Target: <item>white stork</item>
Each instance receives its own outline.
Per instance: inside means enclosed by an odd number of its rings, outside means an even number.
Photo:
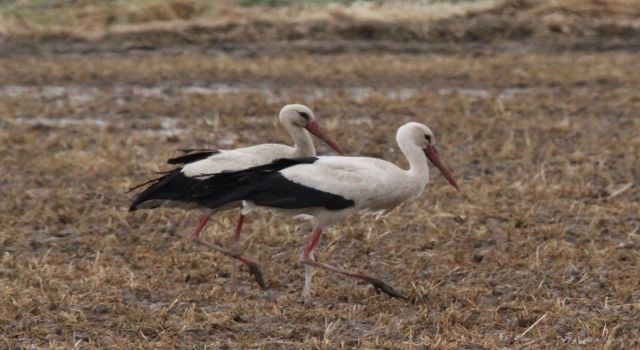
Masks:
[[[186,150],[190,154],[168,160],[168,164],[180,164],[177,168],[167,172],[159,177],[132,188],[134,190],[142,186],[149,185],[146,189],[136,196],[129,210],[133,211],[139,209],[155,208],[160,206],[189,208],[202,207],[191,196],[193,188],[201,184],[203,180],[213,177],[223,172],[237,171],[269,163],[277,159],[310,156],[316,156],[316,151],[313,141],[308,131],[322,140],[339,153],[344,154],[340,147],[316,121],[313,113],[308,107],[298,104],[292,104],[284,106],[279,114],[279,120],[289,133],[294,141],[294,147],[280,144],[263,144],[231,150]],[[256,263],[240,255],[236,250],[245,216],[250,212],[251,208],[245,207],[241,211],[231,243],[230,251],[214,245],[208,246],[240,261],[248,266],[251,273],[261,287],[265,287],[260,269]],[[195,241],[213,213],[223,208],[208,208],[190,238]],[[235,207],[240,206],[240,201],[225,203],[224,208]]]
[[[404,298],[401,294],[381,280],[362,273],[355,273],[316,261],[313,252],[319,242],[323,227],[343,219],[353,212],[383,213],[397,206],[404,201],[421,193],[429,179],[428,159],[439,169],[452,186],[459,190],[454,176],[442,162],[434,145],[433,133],[427,126],[414,122],[400,126],[396,136],[397,143],[411,165],[408,170],[404,170],[389,162],[377,158],[328,156],[278,160],[270,164],[256,167],[242,171],[227,173],[207,179],[194,189],[192,196],[201,205],[212,209],[223,207],[228,203],[243,200],[246,207],[260,206],[276,209],[290,215],[303,215],[311,219],[315,227],[300,257],[300,262],[305,265],[305,280],[303,296],[306,300],[311,294],[312,268],[321,268],[365,281],[393,297]]]

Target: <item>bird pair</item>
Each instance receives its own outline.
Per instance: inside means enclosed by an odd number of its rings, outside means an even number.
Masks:
[[[238,253],[237,245],[245,216],[256,207],[267,207],[289,215],[303,216],[313,222],[314,228],[300,256],[300,262],[305,266],[304,299],[310,298],[313,268],[320,268],[364,281],[392,297],[405,298],[402,294],[379,279],[362,273],[353,272],[318,262],[313,253],[326,226],[344,219],[353,213],[375,212],[382,214],[394,208],[404,201],[421,193],[429,179],[428,159],[438,168],[453,187],[459,189],[454,176],[441,160],[435,147],[433,132],[423,124],[412,122],[399,127],[395,139],[409,162],[409,170],[404,170],[389,162],[377,158],[334,156],[315,156],[315,149],[308,130],[341,154],[342,150],[317,123],[310,109],[302,105],[287,105],[280,111],[279,118],[294,140],[294,147],[275,144],[265,144],[232,150],[196,150],[184,156],[168,160],[172,164],[180,164],[177,168],[139,186],[150,185],[134,199],[130,209],[152,208],[164,205],[176,205],[205,208],[206,212],[191,238],[196,240],[212,214],[223,209],[242,206],[240,217],[231,241],[231,250],[216,246],[211,247],[247,265],[259,285],[264,288],[262,273],[256,263]]]

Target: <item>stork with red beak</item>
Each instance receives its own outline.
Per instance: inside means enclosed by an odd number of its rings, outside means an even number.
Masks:
[[[194,188],[193,197],[200,205],[214,209],[242,200],[248,208],[258,206],[276,209],[290,215],[303,215],[311,220],[315,226],[300,257],[300,262],[305,265],[305,280],[303,294],[304,299],[310,298],[313,268],[320,268],[365,281],[371,284],[378,290],[386,293],[393,297],[404,298],[402,294],[379,279],[363,273],[352,272],[319,262],[314,258],[314,251],[320,240],[322,230],[328,225],[344,219],[354,212],[383,214],[410,198],[421,194],[429,180],[428,159],[435,165],[454,188],[459,189],[453,174],[443,163],[434,145],[433,132],[423,124],[412,122],[399,127],[396,137],[397,143],[409,162],[409,170],[404,170],[389,162],[377,158],[328,156],[278,160],[270,164],[208,178]]]
[[[310,156],[315,156],[316,152],[310,133],[318,137],[337,152],[343,154],[342,149],[317,122],[313,113],[308,107],[298,104],[284,106],[279,114],[279,120],[294,140],[294,147],[278,144],[264,144],[231,150],[194,150],[186,155],[168,160],[168,164],[178,164],[179,166],[161,176],[133,188],[132,190],[142,186],[149,185],[146,189],[136,196],[130,207],[130,211],[161,206],[191,208],[203,206],[192,196],[194,188],[224,172],[237,171],[269,163],[277,159]],[[241,211],[231,243],[231,250],[214,245],[207,245],[245,264],[260,286],[265,287],[261,271],[256,263],[238,254],[237,247],[245,216],[252,210],[245,206]],[[215,211],[227,208],[240,206],[241,201],[235,201],[213,208],[208,208],[191,236],[192,241],[198,240],[201,231]]]

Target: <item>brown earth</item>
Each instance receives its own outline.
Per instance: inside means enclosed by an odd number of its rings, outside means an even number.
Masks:
[[[253,56],[258,55],[284,55],[303,52],[327,54],[383,50],[388,52],[415,53],[451,51],[462,52],[490,43],[502,50],[584,50],[592,51],[621,49],[637,51],[640,46],[640,0],[614,0],[610,1],[586,0],[559,1],[545,0],[504,0],[492,2],[471,2],[449,7],[423,6],[413,4],[371,5],[273,9],[256,7],[243,8],[225,3],[226,7],[218,5],[217,12],[204,16],[185,17],[176,15],[176,11],[166,8],[172,15],[164,15],[155,7],[128,17],[131,23],[122,24],[100,21],[80,10],[74,19],[60,25],[41,25],[28,16],[6,16],[4,25],[0,25],[0,56],[70,54],[153,52],[175,53],[192,52],[214,54],[223,52]],[[203,12],[197,8],[202,4],[196,2],[191,5],[195,14]],[[99,8],[105,13],[109,9]],[[153,14],[157,17],[145,19]]]

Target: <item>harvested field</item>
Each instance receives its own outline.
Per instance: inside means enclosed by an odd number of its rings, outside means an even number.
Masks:
[[[468,42],[425,42],[421,50],[394,50],[375,40],[357,41],[365,50],[261,52],[251,43],[236,43],[240,55],[209,43],[180,44],[174,41],[160,49],[125,51],[111,49],[108,38],[76,45],[65,41],[45,44],[46,51],[7,50],[30,45],[15,36],[0,47],[0,319],[0,348],[153,348],[366,349],[623,348],[640,347],[640,93],[640,51],[631,38],[617,37],[621,46],[607,47],[610,37],[590,37],[588,51],[548,44],[562,38],[529,37],[527,41]],[[162,163],[182,148],[205,147],[232,148],[263,142],[291,142],[275,116],[286,103],[307,103],[349,154],[374,156],[406,165],[395,144],[395,130],[406,121],[422,121],[433,129],[440,152],[459,180],[463,193],[456,193],[436,171],[423,194],[382,219],[358,218],[329,228],[316,254],[320,260],[377,275],[410,297],[409,301],[393,300],[367,286],[319,270],[314,280],[314,305],[302,304],[303,267],[296,262],[310,227],[305,223],[263,212],[249,216],[243,238],[246,254],[262,265],[269,289],[260,291],[244,268],[238,275],[238,289],[228,290],[232,263],[221,255],[193,245],[184,238],[197,222],[198,213],[165,209],[128,213],[128,188],[170,168]],[[233,228],[236,211],[216,215],[204,239],[225,244]],[[555,3],[529,13],[548,15]],[[298,44],[279,42],[285,50]],[[328,153],[326,145],[318,145],[319,153]]]

